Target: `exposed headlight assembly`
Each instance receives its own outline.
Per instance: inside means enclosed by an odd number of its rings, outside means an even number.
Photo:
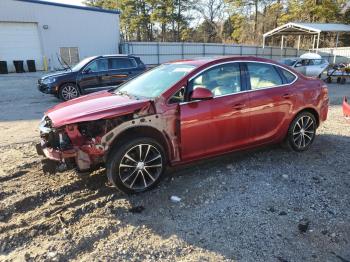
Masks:
[[[42,119],[41,120],[39,127],[40,132],[46,134],[51,132],[52,130],[51,126],[51,122],[49,118],[48,117],[44,115]]]
[[[57,80],[53,77],[49,77],[44,79],[43,78],[42,83],[46,84],[50,84],[56,81]]]

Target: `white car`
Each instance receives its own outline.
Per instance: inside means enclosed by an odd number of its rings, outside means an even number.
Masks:
[[[280,61],[281,63],[289,66],[293,68],[297,71],[307,76],[317,77],[321,77],[322,72],[326,70],[329,65],[329,62],[325,59],[323,59],[320,55],[313,53],[307,53],[302,55],[298,58],[286,58]]]

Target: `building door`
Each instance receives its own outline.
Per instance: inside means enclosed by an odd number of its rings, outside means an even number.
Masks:
[[[13,63],[13,60],[23,60],[25,65],[25,69],[27,72],[26,64],[26,60],[35,60],[36,65],[37,69],[43,69],[42,62],[43,58],[38,30],[38,25],[35,23],[9,22],[0,22],[0,60],[5,60],[8,64],[8,68],[10,72],[14,72],[15,70]]]

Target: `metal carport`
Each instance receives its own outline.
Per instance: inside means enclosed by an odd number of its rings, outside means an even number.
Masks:
[[[350,32],[350,25],[333,23],[308,23],[290,22],[263,34],[263,49],[265,45],[266,38],[274,36],[281,36],[281,49],[283,49],[284,41],[284,36],[289,35],[293,35],[298,36],[298,41],[297,48],[299,51],[300,43],[300,35],[309,35],[313,36],[313,43],[312,50],[316,50],[317,53],[318,51],[320,39],[320,34],[323,32],[331,32],[336,33],[336,48],[338,45],[339,33]],[[316,48],[314,47],[316,43]]]

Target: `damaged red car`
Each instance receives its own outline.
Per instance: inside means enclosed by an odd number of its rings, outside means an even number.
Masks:
[[[106,167],[108,178],[117,188],[126,193],[142,192],[155,186],[160,180],[166,167],[189,162],[233,151],[242,150],[264,145],[283,142],[295,151],[306,151],[314,141],[317,127],[327,118],[328,106],[328,89],[321,80],[306,77],[285,66],[271,60],[253,57],[221,57],[176,61],[161,65],[125,83],[114,90],[104,91],[81,97],[59,104],[46,112],[40,125],[41,143],[37,145],[37,152],[56,162],[61,169],[74,167],[81,171],[90,170],[102,165]]]

